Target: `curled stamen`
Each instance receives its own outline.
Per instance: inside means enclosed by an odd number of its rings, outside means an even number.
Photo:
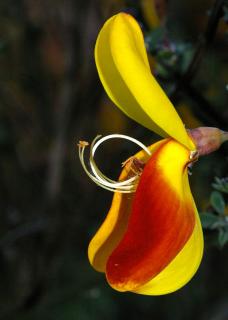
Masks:
[[[98,136],[95,138],[91,144],[90,149],[89,164],[92,172],[88,169],[85,163],[84,158],[84,153],[85,149],[89,144],[85,141],[79,141],[78,148],[79,146],[79,158],[84,169],[88,176],[98,185],[110,191],[116,192],[127,193],[135,192],[138,178],[141,170],[136,170],[135,176],[123,181],[116,181],[109,178],[104,175],[99,169],[96,164],[94,159],[95,153],[97,149],[104,141],[115,138],[119,138],[129,140],[140,146],[148,155],[152,155],[147,147],[137,140],[131,137],[124,135],[117,134],[113,134],[104,137]],[[133,163],[137,168],[137,162],[133,161]],[[139,168],[139,169],[143,168],[143,163]]]
[[[125,181],[118,182],[110,179],[103,174],[98,168],[94,160],[95,150],[96,152],[97,147],[96,147],[98,143],[101,144],[98,140],[101,136],[97,136],[93,141],[91,145],[90,152],[90,166],[94,175],[103,185],[100,186],[104,187],[102,186],[112,187],[116,188],[121,187],[122,190],[129,190],[129,184],[137,179],[137,177],[133,177]],[[110,135],[103,138],[102,142],[106,141],[104,139],[105,138],[109,139],[109,137],[114,135]],[[120,190],[121,189],[117,190],[120,191]]]

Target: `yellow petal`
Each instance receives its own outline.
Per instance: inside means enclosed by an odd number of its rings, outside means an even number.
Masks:
[[[129,216],[131,210],[131,206],[133,194],[125,194],[116,192],[114,195],[111,207],[103,223],[91,241],[88,248],[88,254],[89,260],[91,264],[96,270],[101,272],[105,272],[106,264],[108,258],[113,250],[117,245],[123,236],[124,232],[125,232]],[[128,178],[130,174],[130,169],[127,164],[122,171],[119,180],[124,180]],[[134,156],[142,161],[147,161],[149,157],[144,151],[140,151]],[[159,146],[165,141],[162,140],[150,146],[149,149],[152,153],[159,148]]]
[[[106,92],[116,105],[126,114],[131,118],[153,131],[164,137],[168,136],[172,137],[184,145],[190,150],[195,150],[194,144],[188,135],[181,120],[172,104],[167,97],[151,73],[145,48],[143,36],[140,27],[133,17],[124,13],[120,13],[108,20],[100,31],[96,44],[95,51],[95,59],[99,75]]]

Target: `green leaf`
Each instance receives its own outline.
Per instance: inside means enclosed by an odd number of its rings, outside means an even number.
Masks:
[[[165,34],[165,29],[162,27],[158,27],[160,28],[157,28],[152,31],[145,37],[145,41],[148,49],[151,53],[155,53],[162,42]]]
[[[156,66],[156,70],[158,74],[164,78],[168,78],[169,74],[169,73],[166,68],[162,65],[158,63]]]
[[[223,228],[219,229],[219,233],[218,240],[220,246],[223,247],[228,241],[228,231],[227,227],[226,229],[221,229]]]
[[[223,197],[221,193],[217,191],[214,191],[211,193],[210,202],[214,210],[221,215],[225,214],[224,213],[225,207],[225,202]]]
[[[184,45],[182,49],[180,45],[177,49],[177,52],[179,52],[179,58],[180,56],[179,63],[179,68],[181,72],[185,72],[187,69],[192,59],[194,52],[193,47],[191,45],[187,44]]]
[[[216,224],[218,220],[218,217],[215,215],[214,214],[205,212],[206,213],[201,213],[200,216],[202,227],[206,229],[213,229],[214,224]]]
[[[215,183],[212,184],[213,187],[217,190],[224,193],[228,193],[228,178],[221,178],[215,177]]]
[[[167,50],[162,49],[164,50],[160,50],[158,53],[157,57],[161,59],[167,59],[165,60],[171,59],[174,55],[175,54],[171,51],[166,49]]]

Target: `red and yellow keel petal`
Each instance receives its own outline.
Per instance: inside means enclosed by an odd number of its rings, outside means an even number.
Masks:
[[[177,142],[173,140],[168,140],[157,149],[147,163],[141,176],[137,190],[133,200],[131,211],[127,227],[123,237],[108,259],[106,267],[106,274],[109,284],[118,291],[132,291],[144,294],[164,294],[176,290],[188,281],[196,270],[199,264],[202,254],[203,240],[195,206],[193,201],[188,182],[187,165],[189,161],[189,151]],[[193,260],[194,268],[189,267],[192,258]],[[175,283],[178,276],[182,277]],[[184,267],[184,271],[179,269]]]
[[[193,232],[191,236],[183,248],[165,269],[161,271],[158,275],[144,285],[141,286],[134,291],[136,293],[146,295],[161,295],[170,293],[175,291],[179,289],[189,282],[196,272],[200,264],[202,258],[203,252],[203,246],[204,246],[202,229],[200,220],[195,206],[196,223]]]
[[[131,207],[132,201],[134,194],[125,194],[117,192],[114,195],[111,207],[103,223],[91,241],[88,248],[88,254],[89,260],[91,264],[96,270],[101,272],[105,272],[107,260],[122,238],[126,230],[130,212],[131,212]],[[119,180],[125,180],[130,177],[131,173],[130,170],[130,166],[127,164],[122,171]],[[144,151],[140,151],[133,157],[135,157],[144,162],[148,161],[149,157]],[[155,152],[159,147],[166,140],[162,140],[148,147],[151,153]]]

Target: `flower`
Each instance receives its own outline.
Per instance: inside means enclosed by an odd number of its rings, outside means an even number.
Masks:
[[[84,161],[84,151],[87,144],[83,140],[79,144],[79,151],[80,159],[85,170],[94,182],[111,191],[115,191],[111,207],[105,220],[89,244],[88,253],[90,263],[98,271],[105,273],[108,283],[115,289],[119,291],[128,291],[148,295],[158,295],[170,293],[182,287],[190,280],[197,270],[201,262],[203,250],[203,238],[201,225],[195,204],[190,189],[188,179],[188,168],[192,162],[196,161],[199,153],[197,149],[200,144],[200,155],[208,152],[209,140],[214,149],[219,146],[211,142],[215,138],[221,142],[224,138],[221,131],[215,128],[209,129],[206,139],[202,128],[191,131],[187,131],[173,106],[151,73],[148,61],[142,33],[138,24],[132,16],[124,13],[119,13],[111,18],[105,23],[98,36],[95,49],[95,56],[96,64],[101,81],[107,93],[113,102],[128,116],[164,138],[147,148],[141,143],[133,138],[121,135],[112,135],[103,138],[99,137],[95,139],[91,146],[90,153],[90,163],[92,174],[87,168]],[[112,180],[104,176],[97,167],[94,161],[94,155],[99,145],[109,138],[126,138],[138,144],[143,150],[126,161],[118,182]],[[213,130],[213,139],[210,137]]]

